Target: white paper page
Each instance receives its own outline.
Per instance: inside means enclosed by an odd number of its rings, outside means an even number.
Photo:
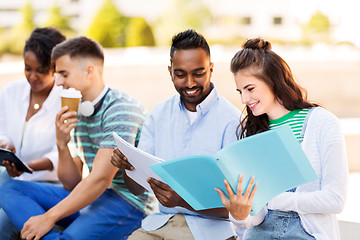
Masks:
[[[132,171],[126,170],[126,174],[131,178],[150,192],[153,192],[150,186],[146,180],[150,177],[160,180],[162,179],[150,169],[150,166],[159,163],[163,162],[165,161],[145,152],[133,146],[124,140],[113,131],[113,135],[115,142],[116,140],[117,147],[127,158],[129,162],[135,169]]]

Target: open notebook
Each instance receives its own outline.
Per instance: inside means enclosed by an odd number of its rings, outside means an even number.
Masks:
[[[294,136],[289,126],[284,126],[279,128],[251,136],[237,141],[225,147],[212,156],[200,155],[189,156],[171,160],[166,162],[145,153],[141,165],[148,160],[148,164],[139,167],[148,170],[148,168],[152,169],[154,173],[149,172],[156,178],[160,179],[166,183],[171,187],[186,201],[196,210],[200,210],[212,208],[223,207],[221,200],[214,188],[222,189],[226,195],[224,184],[224,178],[228,181],[234,192],[236,192],[239,175],[243,173],[244,185],[243,187],[244,191],[252,176],[255,176],[255,181],[258,185],[257,191],[254,197],[252,207],[252,215],[256,214],[266,203],[279,194],[283,192],[303,184],[316,180],[317,176],[307,158],[300,145]],[[137,161],[136,157],[130,156],[123,152],[136,169],[137,167],[132,163]],[[140,152],[142,151],[133,147],[134,151]]]

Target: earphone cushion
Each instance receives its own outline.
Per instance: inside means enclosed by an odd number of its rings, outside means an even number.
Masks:
[[[86,117],[90,116],[94,113],[94,109],[95,110],[93,105],[92,102],[88,101],[83,101],[85,102],[81,102],[79,109],[79,113],[84,116]]]

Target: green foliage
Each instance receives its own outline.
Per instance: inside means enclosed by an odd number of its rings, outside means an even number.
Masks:
[[[73,31],[74,32],[70,25],[69,20],[70,22],[70,18],[62,15],[61,10],[61,8],[57,6],[54,6],[49,9],[49,15],[47,20],[44,25],[46,27],[52,27],[56,28],[61,31],[64,35],[72,35]]]
[[[99,11],[95,16],[92,22],[88,31],[88,36],[96,40],[104,47],[125,47],[125,35],[126,27],[128,22],[128,18],[123,16],[120,12],[115,5],[112,0],[105,0],[104,4]]]
[[[22,53],[24,45],[25,42],[28,36],[24,33],[18,31],[14,29],[10,29],[10,30],[7,29],[0,33],[1,42],[0,40],[0,54],[7,53],[14,54],[18,55]]]
[[[20,9],[20,11],[22,15],[22,21],[19,27],[21,30],[26,31],[27,34],[30,34],[35,27],[34,18],[35,12],[31,5],[31,1],[27,1],[24,6],[24,7]]]
[[[173,4],[171,9],[169,9],[160,16],[155,28],[156,42],[160,45],[168,45],[171,40],[171,36],[177,33],[185,30],[190,28],[200,32],[208,25],[212,22],[212,15],[210,10],[208,6],[201,0],[173,0]]]
[[[302,29],[303,31],[303,38],[301,41],[308,44],[315,43],[330,43],[331,41],[330,35],[331,31],[331,24],[329,18],[324,14],[319,11],[318,11],[312,15],[308,23],[304,25]]]
[[[131,18],[127,27],[126,36],[126,47],[145,46],[153,46],[155,45],[155,41],[153,33],[151,28],[143,17],[135,17]]]
[[[20,10],[22,16],[22,20],[20,24],[12,29],[7,29],[1,32],[0,54],[1,53],[21,54],[23,50],[24,44],[26,40],[36,26],[33,19],[34,19],[35,12],[31,5],[30,1],[27,1],[25,5]]]
[[[247,38],[246,38],[242,36],[234,36],[236,35],[224,38],[218,38],[214,39],[208,38],[207,40],[210,45],[221,44],[219,45],[232,46],[236,46],[240,47],[241,45]]]
[[[330,21],[328,17],[324,14],[319,11],[317,11],[310,19],[309,23],[308,24],[308,28],[314,31],[315,32],[320,33],[329,32],[330,28]]]
[[[175,5],[176,13],[179,14],[180,12],[180,18],[182,19],[184,27],[197,29],[201,29],[208,23],[211,18],[211,13],[209,8],[200,0],[175,0]],[[172,16],[179,17],[175,15],[174,15]]]
[[[355,47],[357,46],[352,42],[350,41],[341,41],[336,43],[338,45],[348,46]]]

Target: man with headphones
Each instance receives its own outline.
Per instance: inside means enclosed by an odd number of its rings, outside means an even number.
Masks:
[[[130,143],[136,145],[139,138],[141,126],[145,118],[145,109],[128,95],[106,87],[102,78],[104,59],[103,50],[98,43],[85,37],[78,37],[66,41],[56,46],[51,54],[56,66],[57,84],[66,88],[74,88],[82,93],[82,101],[78,117],[76,112],[69,112],[67,107],[63,107],[56,116],[56,134],[59,157],[58,176],[64,187],[52,186],[42,183],[31,183],[19,182],[6,186],[12,200],[7,201],[2,205],[14,224],[21,232],[21,238],[27,239],[125,239],[132,231],[140,226],[141,221],[151,210],[151,199],[147,193],[137,196],[132,195],[126,186],[119,170],[110,163],[111,154],[116,146],[112,136],[113,131]],[[90,170],[88,177],[82,178],[82,166],[84,161]],[[66,228],[64,232],[56,232],[54,228],[55,223]],[[72,138],[72,144],[68,144]]]

